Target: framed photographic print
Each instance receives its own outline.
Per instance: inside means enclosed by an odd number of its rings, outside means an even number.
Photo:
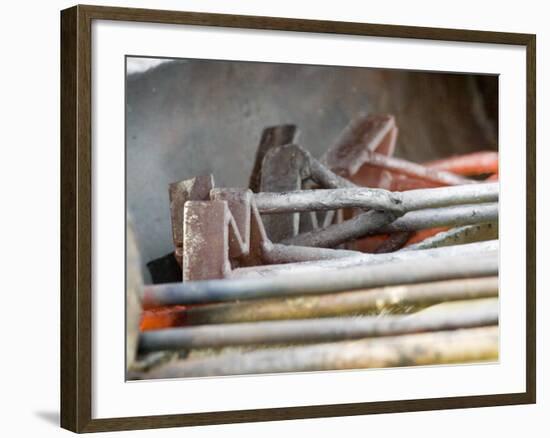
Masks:
[[[87,6],[76,6],[61,12],[62,281],[61,300],[61,426],[77,432],[135,429],[535,403],[535,35],[524,34]]]

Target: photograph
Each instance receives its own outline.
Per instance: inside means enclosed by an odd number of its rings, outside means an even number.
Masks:
[[[377,370],[394,367],[457,366],[499,362],[499,76],[494,74],[322,65],[127,55],[125,59],[126,344],[126,380],[170,379],[372,369]]]
[[[3,248],[2,367],[2,437],[52,438],[97,433],[98,438],[220,438],[340,438],[366,434],[379,438],[540,438],[549,427],[550,379],[539,378],[550,365],[549,278],[544,265],[550,258],[550,201],[545,203],[545,187],[550,186],[549,128],[550,90],[540,78],[550,77],[550,25],[542,2],[460,2],[455,8],[441,1],[341,2],[158,0],[94,2],[32,1],[4,3],[5,67],[2,71],[3,135]]]

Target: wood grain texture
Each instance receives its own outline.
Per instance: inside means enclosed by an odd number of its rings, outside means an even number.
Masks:
[[[474,407],[534,403],[536,381],[535,318],[536,302],[535,291],[536,235],[535,140],[536,76],[535,72],[536,44],[535,35],[525,34],[449,29],[266,17],[246,16],[91,6],[77,6],[61,12],[61,427],[77,432],[88,432],[295,419]],[[91,419],[91,344],[91,176],[91,21],[108,20],[194,25],[323,33],[520,45],[527,48],[527,212],[527,390],[523,393],[329,405],[188,414],[99,419]]]
[[[61,306],[61,425],[73,431],[83,431],[91,419],[91,307],[92,303],[91,286],[91,100],[91,21],[80,6],[62,12],[61,21],[62,32],[61,81],[61,199],[61,266],[62,273]]]
[[[76,203],[77,198],[76,175],[76,135],[77,129],[76,106],[76,97],[77,11],[75,7],[63,12],[61,19],[61,176],[61,328],[60,350],[61,360],[61,395],[60,399],[61,409],[61,426],[71,430],[77,430],[76,408],[78,404],[77,366],[77,335],[78,331],[76,283],[77,279],[75,262],[77,254],[77,226]]]

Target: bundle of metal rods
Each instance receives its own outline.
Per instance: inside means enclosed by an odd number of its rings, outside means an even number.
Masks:
[[[319,160],[297,143],[297,127],[288,124],[264,129],[248,188],[218,188],[211,174],[173,183],[169,188],[175,263],[180,281],[142,286],[139,293],[142,312],[138,340],[138,357],[129,368],[129,377],[139,379],[307,371],[402,366],[495,360],[498,355],[498,153],[486,151],[420,164],[393,157],[398,132],[392,115],[360,115],[350,123],[338,139]]]

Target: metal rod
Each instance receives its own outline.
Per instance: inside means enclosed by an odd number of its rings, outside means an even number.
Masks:
[[[352,180],[363,177],[368,172],[374,182],[380,175],[374,175],[372,169],[365,170],[365,160],[365,151],[376,151],[385,155],[392,155],[395,147],[397,132],[395,117],[389,114],[359,114],[350,121],[338,137],[335,143],[331,145],[322,157],[320,161],[337,174]]]
[[[144,353],[162,350],[180,350],[196,348],[216,348],[239,345],[261,345],[295,343],[324,342],[383,336],[392,336],[418,332],[446,330],[498,324],[498,299],[485,299],[483,300],[474,300],[457,308],[450,308],[446,310],[426,313],[421,312],[411,315],[387,315],[381,318],[375,316],[328,318],[298,320],[266,321],[243,323],[204,325],[192,327],[174,328],[148,331],[140,334],[139,350]]]
[[[461,245],[454,245],[437,248],[431,248],[414,251],[397,251],[392,253],[372,254],[362,253],[358,256],[335,258],[322,260],[283,264],[267,265],[239,268],[228,274],[228,278],[252,278],[312,274],[324,275],[326,272],[344,269],[364,267],[401,261],[427,261],[431,263],[431,259],[483,254],[487,252],[498,251],[499,247],[498,239]]]
[[[482,183],[435,188],[410,190],[402,192],[398,192],[401,196],[401,202],[404,210],[408,211],[432,208],[436,208],[464,204],[472,204],[497,202],[499,198],[499,182],[495,183]]]
[[[391,223],[381,227],[377,232],[384,233],[392,233],[402,231],[410,231],[436,227],[445,226],[456,226],[498,221],[498,203],[491,203],[487,204],[463,205],[414,211],[408,213]]]
[[[443,170],[439,170],[435,168],[431,168],[399,158],[386,156],[372,151],[365,151],[365,155],[367,159],[368,164],[402,174],[411,177],[417,178],[441,185],[461,185],[475,183],[475,180],[468,179]]]
[[[420,250],[455,245],[459,245],[482,241],[496,239],[498,239],[498,224],[490,221],[489,223],[469,225],[453,228],[447,231],[441,232],[416,244],[403,248],[403,251]]]
[[[392,286],[331,294],[277,298],[231,303],[220,303],[189,307],[184,309],[177,306],[171,314],[174,320],[186,325],[215,324],[291,319],[323,318],[350,315],[367,315],[390,311],[391,312],[403,313],[405,309],[422,307],[433,304],[443,302],[494,297],[498,296],[498,277],[483,277],[479,278],[440,281],[408,285]]]
[[[295,212],[332,210],[340,208],[360,208],[390,211],[399,215],[407,211],[456,205],[494,202],[498,201],[499,189],[499,183],[482,183],[438,188],[410,190],[403,192],[391,192],[383,189],[357,188],[302,190],[279,193],[263,192],[254,195],[254,200],[260,213],[265,214],[270,214],[286,212]]]
[[[328,248],[337,246],[347,241],[357,239],[369,234],[373,234],[377,232],[385,226],[395,221],[397,216],[393,213],[382,211],[372,210],[367,212],[363,213],[341,223],[299,234],[291,238],[286,239],[281,242],[282,244],[303,246],[320,247],[324,247]]]
[[[263,262],[267,264],[274,264],[293,263],[311,261],[330,260],[340,258],[356,257],[364,255],[358,251],[324,248],[294,246],[279,244],[268,244],[264,246],[263,257]]]
[[[182,360],[161,366],[147,373],[135,373],[130,377],[137,379],[169,378],[250,374],[348,369],[380,368],[494,360],[498,358],[498,326],[435,332],[311,345],[298,347],[277,348],[225,354],[209,358],[201,358]]]
[[[308,159],[312,179],[325,188],[345,188],[358,187],[354,183],[338,175],[330,170],[316,159],[306,150],[303,151]]]
[[[412,283],[458,278],[478,277],[494,275],[498,273],[498,251],[492,251],[478,256],[461,256],[435,258],[428,263],[423,259],[417,260],[413,259],[369,266],[356,267],[327,272],[320,277],[317,273],[294,276],[290,275],[274,278],[217,280],[211,280],[144,286],[143,308],[179,304],[192,304],[265,298],[279,296],[291,296],[328,293],[346,290],[354,290],[379,286]]]
[[[493,174],[498,172],[498,166],[499,156],[497,151],[478,151],[476,152],[461,155],[457,155],[446,158],[423,163],[424,166],[447,171],[461,175],[472,175]]]
[[[404,213],[400,193],[395,193],[382,189],[356,188],[343,188],[341,189],[325,189],[303,190],[279,193],[263,192],[254,195],[254,200],[260,213],[265,214],[288,212],[323,211],[344,208],[364,208],[390,211],[400,215]]]
[[[391,233],[405,231],[411,231],[442,226],[452,226],[465,225],[486,222],[494,222],[498,220],[498,204],[493,202],[488,204],[461,205],[439,208],[433,208],[409,212],[394,221],[390,221],[392,214],[378,211],[369,211],[339,224],[335,224],[328,227],[300,234],[292,238],[287,239],[280,243],[291,245],[323,247],[333,247],[350,240],[357,239],[369,235],[379,233]]]

